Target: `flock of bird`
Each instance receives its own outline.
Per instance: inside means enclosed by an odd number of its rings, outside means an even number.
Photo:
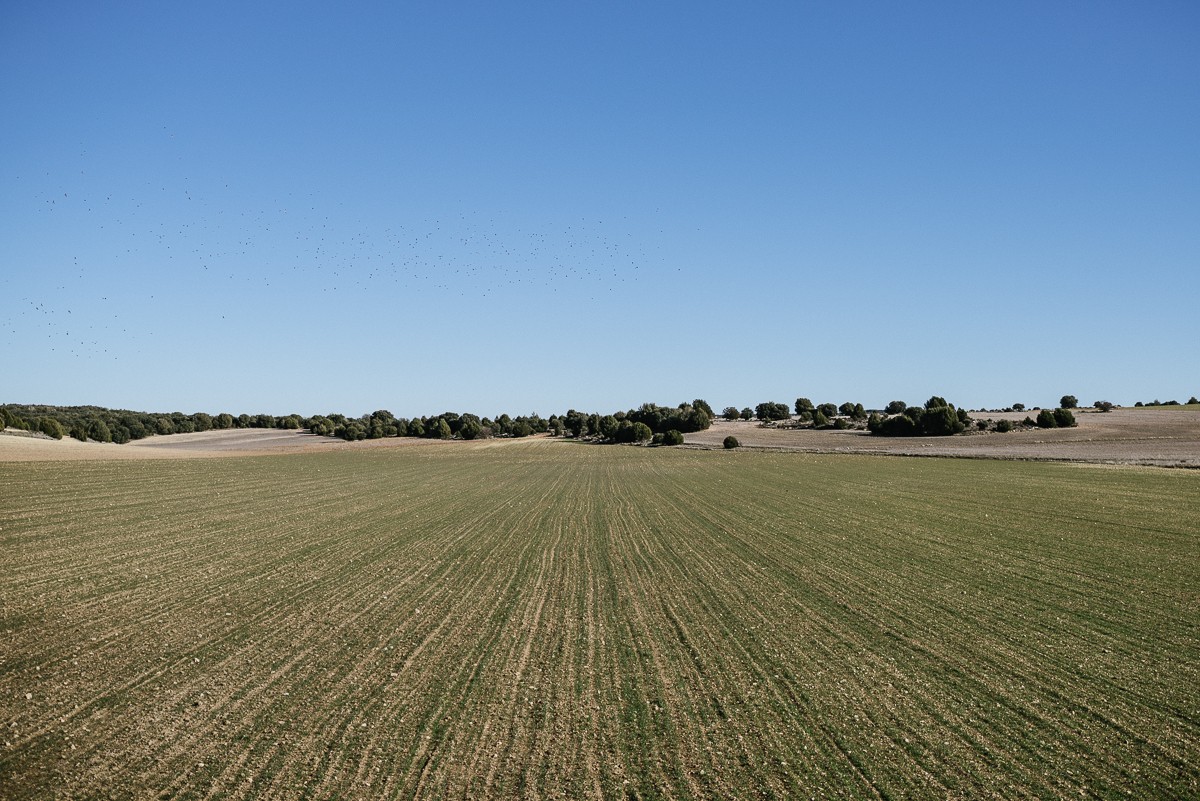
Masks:
[[[183,287],[199,293],[260,291],[266,304],[275,291],[315,293],[330,302],[352,304],[365,297],[418,295],[431,304],[526,293],[595,301],[626,289],[663,262],[661,251],[626,218],[611,221],[559,215],[538,225],[520,223],[507,211],[449,213],[441,217],[398,215],[386,221],[382,211],[356,215],[342,203],[325,204],[313,194],[284,194],[281,200],[255,201],[256,193],[218,185],[205,192],[190,183],[177,186],[160,182],[97,192],[83,181],[37,199],[43,230],[59,233],[59,247],[46,250],[61,263],[47,265],[60,291],[54,297],[28,292],[19,302],[0,305],[14,334],[23,326],[40,326],[50,352],[88,358],[107,354],[122,336],[131,342],[156,333],[123,320],[125,303],[151,303]],[[214,325],[234,314],[217,301],[204,306]]]

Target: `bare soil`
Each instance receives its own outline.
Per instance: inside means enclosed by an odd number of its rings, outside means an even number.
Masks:
[[[726,435],[734,435],[743,447],[816,453],[849,453],[1056,461],[1200,468],[1200,412],[1184,411],[1165,412],[1153,409],[1122,409],[1104,413],[1082,408],[1074,413],[1078,424],[1076,428],[1023,430],[1004,433],[974,431],[951,437],[891,438],[873,436],[864,431],[793,429],[761,426],[757,421],[716,421],[709,430],[686,435],[685,445],[720,448]],[[1019,421],[1027,416],[1036,417],[1036,412],[1004,413],[974,412],[973,419],[1007,419]]]
[[[352,448],[359,449],[414,447],[433,444],[433,440],[397,438],[350,443],[336,438],[310,435],[307,431],[275,429],[233,429],[196,433],[155,436],[121,445],[95,442],[83,443],[68,437],[58,440],[21,431],[0,431],[0,462],[9,462],[197,458],[318,452]]]

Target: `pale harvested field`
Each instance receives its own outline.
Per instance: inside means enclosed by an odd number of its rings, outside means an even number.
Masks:
[[[197,433],[150,437],[121,445],[95,442],[82,443],[68,437],[58,440],[11,431],[0,432],[0,462],[67,461],[101,461],[221,457],[336,451],[342,449],[371,450],[379,448],[420,447],[435,444],[430,440],[399,438],[352,443],[329,437],[315,437],[303,431],[275,429],[232,429]]]
[[[760,427],[756,421],[717,422],[707,431],[686,435],[685,443],[718,448],[729,433],[747,447],[818,453],[850,453],[1034,460],[1046,460],[1200,468],[1200,411],[1157,409],[1121,409],[1106,414],[1080,409],[1076,414],[1077,428],[978,433],[936,438],[881,438],[859,431],[833,431],[791,430]],[[1014,413],[975,413],[974,418],[1007,418],[1019,421],[1027,415],[1036,418],[1036,412]]]
[[[346,449],[248,458],[6,463],[0,473],[0,799],[24,799],[935,798],[1196,798],[1200,791],[1200,479],[1194,471],[1076,469],[1057,464],[593,446],[539,439],[504,443],[436,443],[428,447]]]

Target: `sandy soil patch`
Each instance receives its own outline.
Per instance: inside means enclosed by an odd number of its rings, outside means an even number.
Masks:
[[[685,444],[707,447],[721,447],[724,438],[732,433],[745,447],[819,453],[857,453],[1030,460],[1046,460],[1200,468],[1200,412],[1180,411],[1168,414],[1157,410],[1123,409],[1104,414],[1085,409],[1076,411],[1077,427],[1068,429],[1040,429],[1028,431],[970,433],[953,437],[929,438],[881,438],[862,431],[822,431],[763,428],[755,421],[717,421],[709,430],[686,435]],[[1022,419],[1037,413],[983,413],[972,414],[974,419]]]
[[[111,443],[81,442],[68,437],[58,440],[22,431],[0,431],[0,462],[165,459],[267,455],[344,450],[368,450],[444,446],[446,441],[420,438],[392,438],[351,442],[331,437],[314,436],[304,431],[276,429],[233,429],[198,433],[155,436],[121,445]],[[477,448],[498,447],[521,441],[517,439],[477,440],[469,444]]]
[[[314,436],[303,431],[276,429],[234,429],[151,437],[121,445],[95,442],[82,443],[69,437],[59,440],[27,435],[23,432],[0,432],[0,462],[198,458],[278,454],[337,450],[349,448],[410,447],[432,444],[432,441],[406,438],[349,443],[336,438]]]

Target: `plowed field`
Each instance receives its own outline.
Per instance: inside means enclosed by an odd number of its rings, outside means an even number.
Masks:
[[[1056,464],[609,447],[536,440],[202,460],[0,463],[0,798],[834,798],[1197,797],[1200,788],[1200,476],[1191,471],[1087,468]]]

